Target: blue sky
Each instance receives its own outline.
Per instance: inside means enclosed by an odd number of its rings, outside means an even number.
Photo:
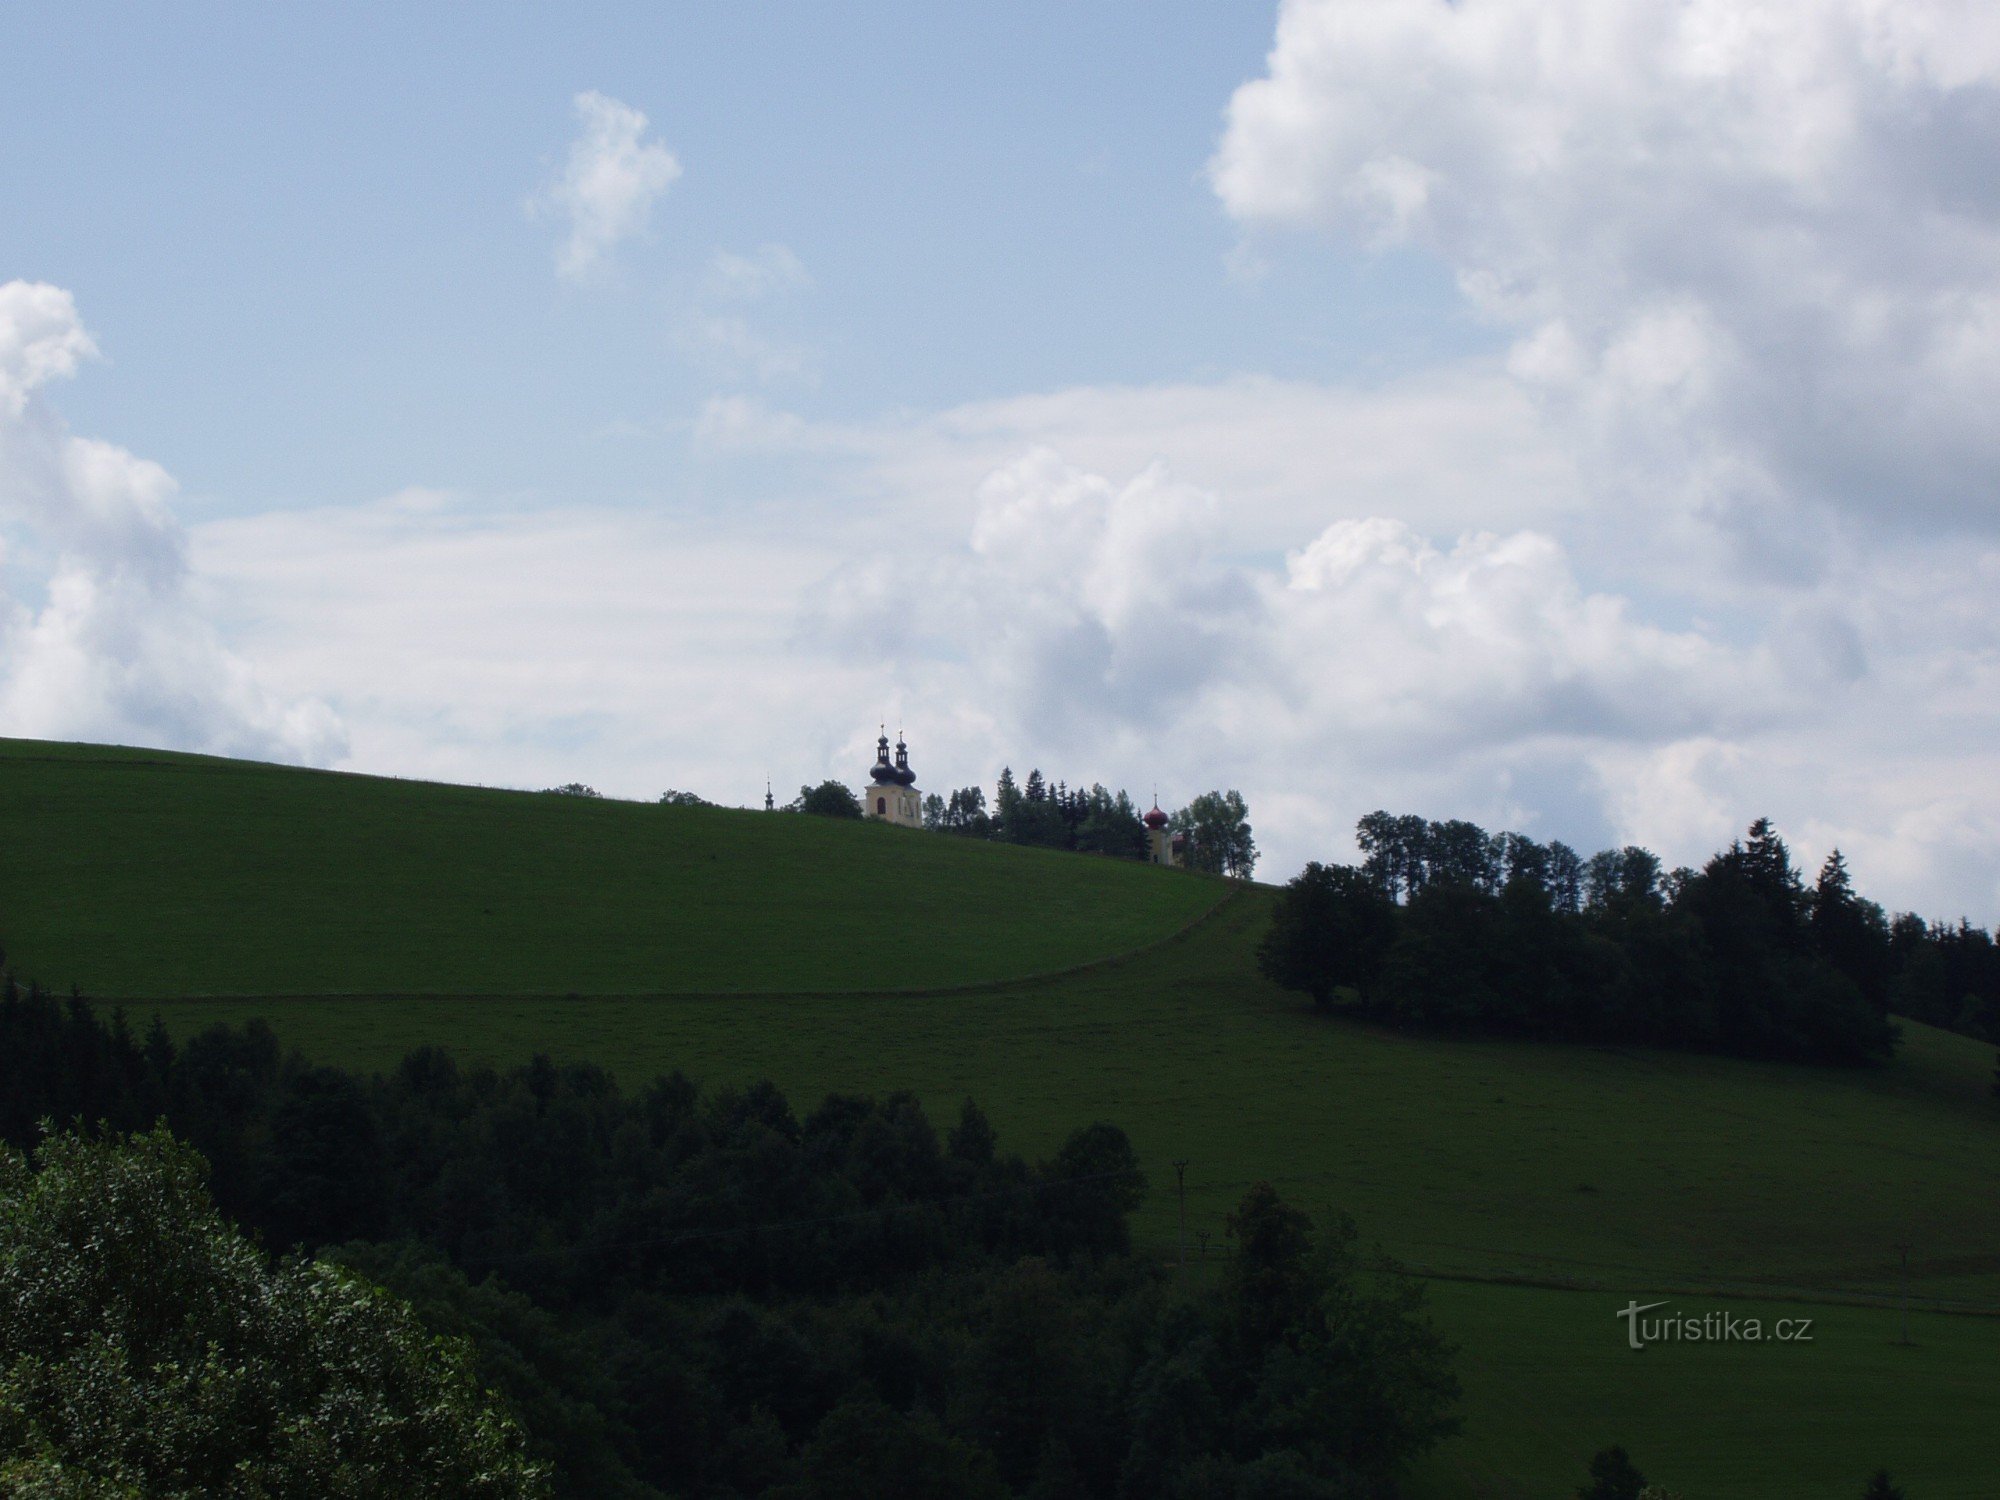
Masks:
[[[1236,232],[1201,175],[1231,89],[1255,72],[1272,39],[1260,6],[1088,4],[969,11],[951,7],[607,6],[334,12],[274,7],[41,7],[9,14],[8,53],[28,60],[0,103],[7,140],[0,250],[11,273],[59,282],[79,296],[118,370],[66,393],[71,419],[162,461],[185,486],[189,515],[373,496],[412,483],[654,499],[675,454],[603,441],[605,427],[687,421],[721,376],[675,338],[715,250],[788,246],[812,280],[769,314],[784,338],[811,349],[810,370],[779,383],[794,410],[839,420],[1073,385],[1211,378],[1243,370],[1306,378],[1385,375],[1481,339],[1436,263],[1318,244],[1253,278],[1229,273]],[[603,281],[575,289],[549,277],[550,231],[521,210],[574,133],[570,97],[586,85],[641,109],[684,165],[643,242],[625,245]]]
[[[1698,860],[1765,813],[1814,861],[1837,843],[1883,900],[1991,920],[2000,903],[2000,430],[2000,22],[1944,0],[1286,0],[1279,4],[442,7],[17,7],[0,17],[0,601],[0,732],[172,745],[503,785],[585,780],[625,796],[684,786],[729,803],[865,768],[878,721],[906,724],[925,789],[991,782],[1002,764],[1187,797],[1214,785],[1246,792],[1272,876],[1350,852],[1353,819],[1379,806]]]

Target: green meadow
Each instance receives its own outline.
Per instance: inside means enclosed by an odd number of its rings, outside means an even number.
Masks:
[[[13,743],[0,752],[0,931],[15,969],[159,1013],[176,1034],[259,1016],[308,1057],[379,1070],[422,1042],[500,1066],[540,1053],[605,1067],[630,1084],[675,1068],[712,1087],[771,1077],[804,1109],[828,1091],[914,1089],[940,1120],[976,1097],[1014,1148],[1046,1154],[1075,1126],[1104,1118],[1131,1133],[1153,1185],[1136,1232],[1166,1256],[1182,1242],[1172,1162],[1185,1160],[1188,1253],[1222,1254],[1225,1215],[1248,1183],[1265,1177],[1314,1215],[1352,1214],[1365,1241],[1428,1276],[1436,1319],[1461,1346],[1467,1427],[1416,1478],[1425,1499],[1568,1495],[1595,1447],[1623,1441],[1653,1477],[1697,1497],[1842,1496],[1886,1462],[1916,1499],[1993,1494],[2000,1311],[2000,1105],[1989,1095],[1993,1050],[1912,1024],[1892,1065],[1853,1073],[1662,1052],[1413,1036],[1316,1016],[1256,976],[1252,956],[1272,899],[1171,872],[803,818],[652,807]],[[1810,1345],[1627,1347],[1615,1310],[1633,1298],[1699,1311],[1801,1309],[1822,1322]],[[1914,1345],[1897,1344],[1907,1290]]]
[[[888,989],[969,985],[1067,968],[1155,941],[1202,914],[1223,890],[1154,868],[1018,848],[988,849],[881,825],[409,782],[144,751],[0,741],[0,838],[9,853],[2,940],[17,971],[110,998],[240,994],[531,994]]]

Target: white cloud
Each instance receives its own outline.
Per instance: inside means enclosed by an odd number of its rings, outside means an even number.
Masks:
[[[1791,546],[1786,535],[1841,515],[1870,529],[1995,528],[2000,520],[2000,431],[1990,420],[2000,380],[2000,12],[1943,0],[1664,0],[1606,6],[1586,0],[1285,0],[1266,76],[1237,90],[1210,174],[1225,207],[1247,227],[1314,226],[1374,244],[1413,244],[1444,258],[1477,308],[1520,334],[1512,367],[1524,386],[1573,423],[1597,488],[1670,541],[1706,531],[1730,543],[1735,560],[1796,583],[1828,565],[1823,550]]]
[[[569,232],[556,254],[557,274],[574,282],[588,279],[620,243],[646,232],[653,204],[683,172],[679,161],[663,143],[644,139],[649,120],[640,110],[595,91],[585,91],[572,101],[582,131],[572,144],[563,171],[531,204],[532,209],[559,213],[568,220]]]
[[[697,426],[705,442],[814,458],[854,491],[897,508],[899,519],[945,546],[960,542],[985,478],[1031,448],[1051,448],[1081,468],[1102,474],[1136,473],[1160,459],[1184,482],[1217,495],[1232,551],[1276,553],[1338,518],[1392,513],[1427,531],[1449,533],[1482,526],[1546,526],[1584,505],[1576,470],[1531,403],[1498,368],[1475,364],[1445,368],[1368,389],[1245,376],[1214,383],[1077,388],[976,402],[932,412],[854,423],[819,423],[733,396],[708,403]]]
[[[719,380],[748,380],[765,385],[812,379],[817,365],[813,351],[802,343],[773,335],[766,327],[775,314],[767,304],[811,286],[811,278],[800,259],[782,244],[767,244],[747,255],[719,249],[713,254],[699,290],[680,318],[677,333],[682,347]]]
[[[811,286],[811,278],[802,262],[794,252],[782,244],[770,243],[748,255],[718,249],[711,258],[707,279],[707,289],[712,296],[739,301],[750,301]]]
[[[727,520],[699,523],[638,511],[587,507],[499,508],[461,496],[414,490],[362,505],[276,513],[210,522],[195,530],[194,557],[243,604],[260,668],[274,681],[338,701],[350,728],[356,769],[538,787],[580,778],[611,794],[648,797],[673,784],[722,800],[761,803],[764,776],[816,780],[852,759],[878,701],[867,662],[849,669],[798,660],[792,645],[795,600],[822,568],[832,542],[823,530],[766,519],[734,532]]]
[[[277,698],[262,688],[246,664],[221,644],[204,608],[200,581],[189,571],[184,534],[168,508],[176,486],[163,469],[112,444],[74,436],[40,393],[47,381],[69,376],[95,349],[66,290],[16,281],[0,285],[0,524],[6,567],[0,594],[0,730],[20,736],[136,742],[272,758],[324,760],[340,753],[340,723],[321,703]]]
[[[48,380],[72,376],[81,361],[97,354],[95,344],[77,316],[73,297],[67,290],[48,284],[16,280],[0,285],[0,412],[17,419],[23,415],[30,394]]]
[[[1293,814],[1290,825],[1266,826],[1266,844],[1279,868],[1346,850],[1353,819],[1381,801],[1454,812],[1476,798],[1475,811],[1497,819],[1527,814],[1597,829],[1603,821],[1593,756],[1641,751],[1712,726],[1738,731],[1762,725],[1785,690],[1766,652],[1734,648],[1700,631],[1668,631],[1636,618],[1628,602],[1583,587],[1559,543],[1539,532],[1471,533],[1443,548],[1402,521],[1373,516],[1336,521],[1277,564],[1233,557],[1225,502],[1152,465],[1122,483],[1076,468],[1042,449],[1000,468],[983,483],[964,542],[945,554],[923,545],[843,566],[809,604],[807,636],[841,658],[877,657],[924,702],[975,703],[1006,754],[1145,786],[1156,776],[1187,794],[1223,780]],[[1514,771],[1544,776],[1525,805]]]

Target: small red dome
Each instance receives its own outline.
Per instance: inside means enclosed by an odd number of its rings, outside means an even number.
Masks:
[[[1169,817],[1156,805],[1144,816],[1143,821],[1147,827],[1156,830],[1165,827],[1169,821]]]

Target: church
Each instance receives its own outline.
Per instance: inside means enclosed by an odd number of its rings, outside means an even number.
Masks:
[[[915,774],[909,764],[908,748],[900,731],[892,759],[885,725],[878,743],[878,759],[870,773],[870,784],[864,789],[863,810],[865,816],[912,828],[922,828],[922,795],[915,785]]]

